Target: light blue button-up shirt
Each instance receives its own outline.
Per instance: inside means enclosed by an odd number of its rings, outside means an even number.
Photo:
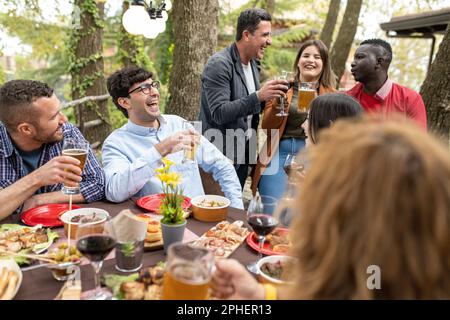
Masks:
[[[161,156],[154,146],[166,138],[182,130],[183,118],[173,115],[164,115],[159,118],[160,125],[158,129],[140,126],[129,120],[127,124],[111,133],[103,144],[102,156],[106,180],[106,199],[115,202],[121,202],[133,196],[140,197],[151,194],[157,194],[162,192],[161,183],[155,174],[155,169],[162,166]],[[229,161],[215,146],[202,136],[200,145],[196,153],[196,163],[182,163],[183,157],[182,151],[165,156],[175,163],[170,170],[180,173],[182,180],[181,185],[185,195],[191,198],[200,195],[205,195],[198,166],[208,173],[212,173],[214,179],[218,181],[224,194],[231,202],[232,207],[243,209],[242,194],[241,187],[235,169]]]

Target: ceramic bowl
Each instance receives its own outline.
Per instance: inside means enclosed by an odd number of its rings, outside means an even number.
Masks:
[[[98,223],[104,222],[109,215],[108,212],[102,209],[94,208],[81,208],[73,210],[66,212],[60,216],[60,220],[64,223],[64,233],[67,238],[69,237],[69,224],[70,226],[70,239],[76,239],[77,229],[80,222],[72,222],[71,219],[77,216],[82,216],[92,217],[95,212],[95,216],[100,218],[100,220],[93,222],[93,226]]]
[[[230,205],[230,200],[222,196],[214,195],[201,195],[191,199],[191,205],[192,213],[194,218],[200,221],[209,222],[213,222],[222,221],[227,219],[228,208]],[[219,206],[214,206],[212,207],[208,205],[216,203],[222,204]]]
[[[290,256],[278,255],[274,255],[272,256],[267,256],[259,260],[257,264],[258,276],[259,281],[263,283],[268,283],[278,285],[284,285],[293,283],[289,281],[284,281],[271,276],[263,272],[261,269],[266,263],[276,263],[280,261],[283,262],[287,262],[289,261],[295,264],[296,259]]]

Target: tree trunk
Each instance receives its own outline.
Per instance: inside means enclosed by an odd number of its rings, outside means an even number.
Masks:
[[[357,29],[359,17],[362,5],[362,0],[353,0],[348,2],[345,11],[342,23],[339,30],[338,34],[331,51],[331,65],[337,77],[338,81],[338,87],[341,78],[345,70],[346,62],[348,58],[349,54]]]
[[[135,42],[135,38],[125,30],[121,22],[118,37],[119,37],[118,42],[118,48],[120,61],[123,67],[139,66],[136,62],[137,50],[138,50],[137,46]],[[122,10],[122,16],[129,7],[130,6],[128,1],[123,1]]]
[[[137,36],[129,34],[124,28],[121,22],[119,31],[117,35],[118,39],[118,60],[123,67],[127,67],[136,66],[144,68],[156,74],[155,69],[149,57],[145,51],[144,38],[140,35]],[[130,0],[124,0],[122,7],[122,16],[125,11],[129,8],[130,4]]]
[[[178,115],[189,120],[196,119],[199,111],[201,84],[200,78],[205,64],[210,56],[214,53],[217,42],[218,22],[218,0],[185,0],[183,1],[173,1],[173,19],[174,40],[173,63],[171,72],[169,89],[170,100],[165,113]]]
[[[449,24],[434,61],[421,88],[420,93],[424,101],[427,111],[428,124],[431,130],[444,139],[448,145],[450,134],[450,50],[450,24]]]
[[[341,2],[341,0],[331,0],[329,5],[329,9],[327,15],[326,20],[321,33],[320,38],[328,48],[331,48],[331,45],[334,31],[336,27],[337,20],[339,13]]]
[[[79,25],[75,25],[75,29],[72,31],[69,48],[70,66],[70,71],[72,79],[72,99],[78,99],[87,96],[95,96],[107,94],[104,75],[103,48],[102,44],[103,32],[104,2],[92,0],[75,0],[74,5],[80,13],[79,20]],[[88,102],[80,106],[76,109],[77,121],[80,129],[87,140],[92,144],[98,142],[102,143],[110,132],[109,115],[107,108],[107,101],[101,101],[97,102]],[[84,128],[84,124],[95,119],[101,119],[102,121],[98,126]]]

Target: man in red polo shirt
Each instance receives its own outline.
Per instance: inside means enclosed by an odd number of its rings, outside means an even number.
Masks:
[[[392,49],[389,43],[380,39],[372,39],[363,41],[355,53],[354,60],[351,65],[351,71],[355,79],[358,83],[346,93],[357,99],[367,112],[378,112],[387,116],[393,113],[398,113],[403,114],[417,122],[422,127],[426,130],[427,126],[426,110],[421,95],[415,91],[393,82],[388,77],[388,69],[392,59]]]

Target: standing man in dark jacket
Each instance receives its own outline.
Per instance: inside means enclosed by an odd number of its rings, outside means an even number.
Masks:
[[[201,105],[199,118],[202,122],[203,135],[219,148],[233,162],[242,187],[248,175],[249,164],[256,162],[256,132],[260,114],[266,101],[276,97],[284,96],[288,88],[285,80],[270,80],[260,88],[259,73],[255,59],[262,60],[266,46],[271,45],[271,15],[264,10],[254,8],[243,11],[238,18],[236,40],[232,45],[213,55],[206,64],[201,78],[202,84]]]

